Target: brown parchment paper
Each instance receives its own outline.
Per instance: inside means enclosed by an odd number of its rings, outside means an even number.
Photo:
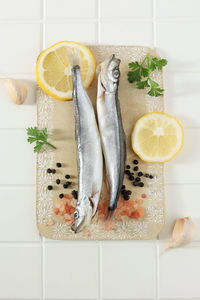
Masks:
[[[70,193],[73,189],[77,189],[77,175],[76,146],[74,136],[74,126],[73,105],[72,101],[59,101],[54,99],[47,95],[38,87],[37,92],[37,107],[38,127],[41,128],[47,127],[50,134],[52,142],[58,149],[45,148],[42,152],[37,154],[37,196],[36,203],[37,225],[41,235],[51,239],[64,240],[78,240],[82,239],[91,240],[121,240],[144,239],[153,239],[158,235],[164,224],[164,168],[163,164],[144,163],[134,154],[131,148],[130,137],[132,129],[137,119],[148,112],[155,111],[163,111],[164,107],[164,100],[162,96],[157,98],[148,96],[145,91],[136,89],[134,84],[130,84],[127,79],[128,65],[129,61],[141,61],[147,53],[153,56],[158,56],[156,52],[149,48],[136,46],[110,46],[97,45],[93,46],[89,46],[95,58],[97,64],[113,53],[121,59],[120,72],[119,96],[124,128],[126,134],[127,152],[127,164],[132,164],[133,159],[138,159],[140,170],[154,175],[153,180],[147,179],[143,180],[145,184],[144,188],[134,187],[125,175],[124,183],[128,189],[132,191],[131,199],[134,200],[141,198],[141,193],[147,193],[147,198],[143,199],[142,205],[145,209],[145,214],[144,218],[140,220],[134,219],[126,219],[116,222],[115,229],[106,232],[104,226],[98,224],[96,217],[90,226],[88,238],[81,232],[76,234],[70,230],[70,226],[63,221],[59,216],[55,215],[53,209],[59,200],[58,195],[61,193]],[[95,78],[92,84],[88,89],[88,93],[95,107],[97,87],[97,79]],[[62,185],[67,180],[64,178],[65,174],[70,174],[73,183],[69,190],[65,190]],[[162,72],[155,71],[153,75],[155,80],[162,86],[163,84]],[[104,178],[103,189],[102,187],[101,202],[106,197],[107,191]],[[47,168],[55,168],[56,174],[47,174]],[[47,191],[47,185],[53,184],[53,191]],[[56,186],[55,179],[60,178],[62,184]],[[56,168],[57,161],[62,163],[62,168]]]

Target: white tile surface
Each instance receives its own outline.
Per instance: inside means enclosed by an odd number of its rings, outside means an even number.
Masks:
[[[0,130],[1,142],[0,152],[1,162],[1,167],[0,178],[0,184],[15,184],[13,185],[20,184],[35,184],[35,155],[33,152],[33,145],[28,144],[27,139],[26,130],[10,130],[8,131],[4,130]]]
[[[180,72],[165,72],[165,89],[166,111],[170,114],[175,115],[182,123],[184,127],[196,127],[196,126],[200,127],[199,106],[199,95],[200,77],[200,73]]]
[[[153,25],[151,22],[145,21],[132,21],[126,20],[128,21],[122,20],[124,21],[102,21],[101,26],[101,42],[102,44],[119,45],[140,45],[149,46],[151,47],[153,42],[152,37],[152,33]]]
[[[167,185],[165,190],[166,192],[165,196],[166,202],[166,223],[163,230],[158,238],[163,239],[169,240],[171,236],[171,233],[175,223],[176,219],[189,216],[196,220],[200,216],[199,211],[199,201],[200,189],[200,185]],[[198,234],[197,239],[200,238]]]
[[[59,41],[66,40],[78,41],[87,44],[91,44],[95,43],[96,39],[95,34],[96,36],[96,24],[93,22],[83,22],[79,21],[81,22],[77,22],[55,23],[47,23],[46,28],[46,47],[50,46],[55,43]]]
[[[40,51],[40,24],[18,24],[12,23],[8,24],[2,23],[4,24],[0,24],[1,48],[1,58],[0,73],[27,73],[34,72],[35,63],[38,55]]]
[[[5,0],[0,0],[0,8],[1,6],[0,15],[0,20],[9,19],[39,19],[40,17],[40,11],[41,1],[39,0],[30,1],[24,0],[9,0],[3,1]]]
[[[35,212],[35,188],[28,187],[26,188],[0,188],[0,229],[1,227],[0,236],[0,241],[39,241],[39,235],[38,231],[36,227]]]
[[[157,0],[156,2],[156,6],[157,8],[156,13],[158,17],[193,17],[200,16],[200,1],[198,0],[189,0],[191,1],[185,0],[187,1],[179,0],[172,0],[174,1],[166,0]]]
[[[200,287],[199,283],[200,273],[200,268],[196,266],[198,265],[200,260],[200,254],[199,247],[194,247],[178,249],[174,250],[169,250],[163,254],[160,258],[160,297],[167,299],[175,298],[186,299],[194,298],[199,299],[200,293]]]
[[[173,160],[166,164],[165,172],[166,178],[166,182],[175,184],[176,183],[182,183],[186,184],[191,183],[200,183],[199,169],[200,169],[200,128],[184,128],[184,143],[183,147],[181,151]]]
[[[68,0],[47,0],[46,10],[47,16],[47,18],[51,18],[55,19],[56,18],[60,19],[61,18],[65,19],[72,18],[92,18],[96,17],[96,15],[97,7],[96,9],[97,1],[91,0],[87,0],[81,1],[83,0],[72,0],[74,1]]]
[[[46,280],[45,284],[46,294],[46,298],[49,299],[55,298],[56,299],[96,299],[98,291],[98,249],[97,244],[92,242],[88,243],[74,242],[70,242],[63,243],[57,243],[47,244],[46,249]]]
[[[109,0],[102,0],[100,1],[101,5],[101,16],[107,18],[123,18],[144,17],[151,17],[152,15],[152,0],[139,0],[141,1],[135,0],[125,0],[121,1]]]
[[[6,299],[10,298],[14,299],[16,298],[21,299],[40,298],[41,292],[41,276],[40,272],[41,268],[41,259],[40,246],[30,246],[18,245],[14,246],[4,245],[0,245],[0,281],[1,285],[0,290],[0,299]]]
[[[36,97],[35,93],[36,91],[35,74],[33,75],[24,75],[18,76],[14,75],[8,76],[17,79],[23,82],[27,88],[27,98],[23,105],[15,105],[10,99],[2,82],[0,82],[0,100],[1,98],[0,105],[0,128],[26,128],[31,126],[35,126],[36,122]]]
[[[106,299],[130,299],[155,298],[155,246],[153,242],[126,242],[103,242],[102,251],[102,296]],[[145,289],[144,286],[144,281],[145,283]]]
[[[169,61],[168,66],[169,69],[188,70],[199,70],[200,66],[199,54],[200,50],[200,44],[198,39],[195,33],[197,33],[200,29],[200,20],[196,21],[195,20],[189,21],[179,21],[179,23],[175,20],[170,22],[157,22],[157,45],[159,53]]]

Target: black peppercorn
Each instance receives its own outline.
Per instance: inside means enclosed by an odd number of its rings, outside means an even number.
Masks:
[[[73,196],[76,200],[78,197],[78,192],[75,190],[73,190],[72,193]]]
[[[125,170],[125,174],[130,175],[130,171],[129,170]]]
[[[141,179],[138,177],[136,177],[135,180],[137,182],[139,182]]]
[[[129,200],[131,198],[127,195],[124,195],[124,200]]]

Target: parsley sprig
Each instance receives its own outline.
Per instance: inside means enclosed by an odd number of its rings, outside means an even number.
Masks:
[[[128,73],[128,80],[131,84],[132,83],[136,82],[136,87],[139,89],[150,88],[148,92],[148,95],[157,97],[163,95],[164,89],[160,88],[158,83],[155,81],[151,79],[151,73],[155,70],[162,70],[163,67],[167,64],[167,60],[165,59],[151,58],[149,54],[147,54],[143,60],[142,63],[136,62],[138,61],[129,63],[129,68],[131,69]]]
[[[36,146],[34,148],[34,152],[39,152],[42,148],[44,144],[48,145],[53,148],[56,149],[56,147],[47,141],[48,136],[47,129],[47,128],[40,130],[36,127],[29,127],[31,128],[27,128],[27,135],[29,136],[27,140],[31,145],[34,142],[36,142]]]

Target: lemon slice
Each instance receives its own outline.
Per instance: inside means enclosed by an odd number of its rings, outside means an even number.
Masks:
[[[175,118],[171,116],[164,113],[157,112],[153,112],[145,115],[138,120],[132,132],[132,147],[135,153],[143,160],[149,162],[166,162],[172,159],[181,149],[183,145],[183,138],[184,134],[183,132],[183,128],[179,121]]]
[[[85,46],[79,43],[70,41],[64,41],[57,43],[43,51],[40,55],[37,61],[36,68],[36,79],[39,85],[46,93],[55,98],[61,100],[67,100],[72,99],[72,81],[71,68],[67,54],[67,48],[70,47],[75,52],[77,48],[80,55],[80,66],[82,79],[84,87],[88,88],[92,81],[94,77],[95,71],[95,61],[93,56],[90,50]]]

